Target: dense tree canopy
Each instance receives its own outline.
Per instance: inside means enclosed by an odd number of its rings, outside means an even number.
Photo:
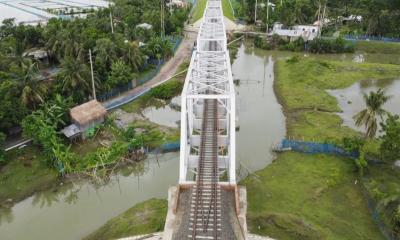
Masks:
[[[92,50],[96,90],[100,94],[109,90],[119,84],[127,83],[132,78],[145,69],[147,59],[159,60],[172,54],[172,46],[168,40],[160,38],[161,33],[160,18],[161,0],[114,0],[115,4],[110,7],[93,12],[83,19],[79,18],[71,20],[50,19],[46,26],[34,26],[16,25],[13,19],[6,19],[0,27],[0,131],[6,132],[10,127],[20,124],[22,118],[32,111],[37,110],[42,103],[52,100],[58,95],[64,98],[71,96],[75,104],[83,102],[92,97],[89,57],[89,49]],[[188,8],[174,8],[165,12],[165,27],[166,35],[180,34],[189,12]],[[45,49],[49,56],[49,64],[38,62],[28,57],[26,52],[32,49]],[[47,79],[42,76],[43,70],[54,66],[60,69],[54,79]],[[136,26],[142,23],[151,24],[150,30]],[[112,16],[114,34],[111,27],[110,15]],[[125,78],[121,74],[116,71],[123,71]]]
[[[272,23],[278,21],[288,26],[296,24],[311,24],[318,20],[318,14],[323,15],[332,22],[341,23],[341,17],[358,16],[362,16],[362,22],[354,24],[350,23],[350,28],[353,33],[374,35],[400,37],[400,1],[396,0],[362,0],[358,1],[346,0],[281,0],[269,1],[277,5],[274,10],[270,6],[269,13],[269,21],[270,27]],[[240,17],[250,22],[254,22],[255,12],[255,0],[241,0],[243,9],[237,8],[236,11]],[[257,20],[261,20],[265,24],[267,21],[267,12],[266,1],[258,1],[257,12]]]

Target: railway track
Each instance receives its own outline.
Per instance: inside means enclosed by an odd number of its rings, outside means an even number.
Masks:
[[[214,99],[205,99],[204,102],[203,118],[201,138],[200,151],[196,179],[196,185],[192,188],[191,207],[189,221],[189,232],[188,239],[222,239],[221,232],[221,190],[218,184],[218,166],[217,162],[218,150],[218,102]]]

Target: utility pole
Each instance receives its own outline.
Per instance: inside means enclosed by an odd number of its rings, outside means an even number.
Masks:
[[[269,29],[269,7],[270,3],[269,0],[267,0],[267,18],[266,29],[268,35]]]
[[[257,4],[258,6],[257,0],[255,2],[255,13],[254,20],[256,26],[257,16]]]
[[[114,30],[113,21],[111,10],[109,15],[110,17],[110,21],[112,34],[114,34]]]
[[[166,0],[161,0],[161,14],[160,12],[161,18],[161,38],[164,39],[165,35],[165,11],[164,13],[165,9],[164,2]]]
[[[91,49],[89,49],[89,56],[90,62],[91,72],[92,88],[92,95],[94,100],[97,100],[96,96],[95,85],[94,80],[93,65],[92,58]]]

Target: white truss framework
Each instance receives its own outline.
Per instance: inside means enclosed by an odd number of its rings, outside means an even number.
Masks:
[[[181,123],[180,177],[179,180],[180,184],[194,183],[194,179],[190,179],[190,174],[198,165],[199,153],[199,149],[201,138],[200,134],[202,124],[204,99],[218,99],[218,120],[219,124],[218,143],[219,148],[218,163],[221,172],[226,172],[228,178],[226,182],[222,181],[219,183],[236,184],[235,161],[235,92],[233,82],[225,29],[223,12],[222,11],[221,0],[208,0],[198,35],[197,40],[197,50],[193,52],[182,94]]]

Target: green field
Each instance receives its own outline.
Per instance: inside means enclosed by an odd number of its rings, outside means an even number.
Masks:
[[[168,204],[166,200],[155,199],[151,199],[138,204],[118,216],[114,217],[97,230],[83,239],[86,240],[103,240],[114,239],[162,231],[164,229],[165,219],[167,212]]]
[[[206,5],[207,0],[197,0],[197,3],[193,12],[191,22],[194,23],[200,19],[201,18],[202,18]],[[235,20],[234,14],[230,3],[231,0],[222,0],[222,6],[224,14],[227,18],[233,21]]]
[[[248,191],[248,213],[247,217],[250,231],[280,239],[382,239],[381,233],[373,221],[362,191],[362,181],[355,184],[358,176],[353,160],[325,155],[311,155],[289,152],[283,154],[279,154],[277,159],[269,166],[242,181]],[[279,100],[284,107],[285,114],[287,118],[287,135],[293,138],[323,142],[327,140],[339,141],[345,136],[352,136],[360,133],[342,126],[342,119],[336,114],[340,109],[335,98],[329,95],[325,90],[346,87],[357,81],[365,79],[377,79],[394,78],[400,76],[400,66],[388,64],[363,64],[322,60],[317,57],[311,58],[299,57],[297,61],[279,60],[275,68],[276,80],[274,87]],[[394,180],[393,170],[387,169],[388,173],[379,177],[379,170],[371,167],[368,183],[374,183],[384,187],[388,194],[397,189],[398,184],[384,185],[383,182]],[[370,140],[370,149],[376,149],[377,145]],[[373,185],[371,192],[376,192]]]
[[[288,136],[300,139],[323,141],[328,140],[339,140],[344,136],[353,136],[357,132],[341,126],[342,120],[334,113],[341,111],[335,98],[325,91],[329,89],[345,88],[360,80],[369,79],[379,79],[394,78],[400,76],[400,66],[389,64],[375,64],[365,63],[361,64],[357,63],[320,60],[316,58],[306,58],[300,57],[298,61],[293,63],[289,63],[285,60],[281,60],[277,63],[276,70],[277,79],[275,85],[276,91],[281,103],[284,107],[286,115],[288,116],[287,121]]]
[[[400,54],[400,43],[383,42],[373,41],[359,41],[355,44],[357,51],[368,53],[393,54]]]
[[[279,155],[277,160],[267,167],[241,182],[247,187],[248,203],[247,221],[251,232],[272,237],[280,240],[305,239],[375,240],[383,239],[368,210],[367,205],[360,190],[359,186],[355,185],[355,170],[352,160],[324,155],[309,155],[289,152]]]

